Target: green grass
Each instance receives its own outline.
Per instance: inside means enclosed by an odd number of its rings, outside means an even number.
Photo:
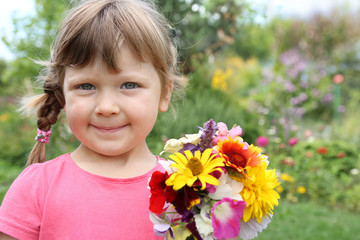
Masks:
[[[294,204],[287,202],[280,202],[279,207],[275,208],[273,219],[266,229],[261,233],[257,239],[261,240],[280,239],[308,240],[311,239],[321,240],[336,239],[343,239],[352,240],[359,239],[360,233],[360,215],[355,213],[351,213],[337,209],[332,209],[310,202],[298,203]]]

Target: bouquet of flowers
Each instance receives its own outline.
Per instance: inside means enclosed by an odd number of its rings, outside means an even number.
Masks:
[[[241,138],[242,130],[240,126],[235,126],[229,131],[225,123],[208,120],[197,134],[188,134],[179,139],[171,139],[166,142],[164,152],[171,153],[170,160],[160,160],[165,172],[155,171],[149,179],[149,187],[151,192],[150,201],[150,218],[154,225],[154,231],[156,235],[178,240],[187,239],[229,239],[234,238],[251,239],[256,237],[259,232],[266,228],[272,217],[274,205],[278,205],[279,194],[273,189],[280,184],[273,170],[267,169],[268,163],[267,156],[261,153],[261,149],[247,143]]]

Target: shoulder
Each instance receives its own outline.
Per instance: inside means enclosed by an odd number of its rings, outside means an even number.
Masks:
[[[19,193],[24,192],[23,193],[31,191],[40,193],[44,191],[47,187],[53,177],[55,172],[65,164],[67,159],[69,158],[69,154],[65,154],[58,157],[52,160],[42,163],[36,163],[29,166],[25,168],[15,180],[12,184],[8,192],[8,193],[15,192]]]
[[[55,172],[65,164],[66,164],[67,160],[69,160],[69,154],[64,154],[54,159],[47,161],[43,163],[36,163],[29,166],[25,168],[21,174],[20,174],[16,180],[16,181],[20,181],[28,179],[28,180],[33,179],[33,180],[37,179],[39,180],[42,178],[47,178],[52,176],[54,172]]]

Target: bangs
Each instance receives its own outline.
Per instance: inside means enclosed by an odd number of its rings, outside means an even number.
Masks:
[[[120,49],[125,44],[139,61],[149,61],[163,73],[167,73],[168,63],[172,61],[168,58],[172,55],[167,50],[169,45],[171,44],[166,31],[159,29],[159,25],[166,25],[165,21],[160,17],[152,18],[151,14],[160,15],[146,3],[142,2],[142,8],[130,1],[91,1],[74,11],[65,22],[62,29],[60,29],[59,46],[54,48],[59,51],[55,53],[55,63],[64,66],[68,66],[81,67],[93,63],[97,59],[101,59],[109,66],[117,71],[122,67],[118,65],[118,58],[121,53]]]

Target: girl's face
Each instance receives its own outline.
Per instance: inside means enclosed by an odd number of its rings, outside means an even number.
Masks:
[[[163,98],[160,97],[162,88],[157,72],[151,63],[147,62],[139,62],[132,54],[126,46],[122,47],[119,65],[121,70],[116,72],[104,64],[99,62],[80,68],[66,67],[64,82],[65,109],[66,117],[70,128],[74,135],[82,143],[79,148],[84,148],[88,151],[102,155],[109,156],[117,156],[138,150],[142,147],[146,147],[145,139],[152,129],[157,118],[158,111],[167,111],[171,92],[171,86],[167,87]]]

